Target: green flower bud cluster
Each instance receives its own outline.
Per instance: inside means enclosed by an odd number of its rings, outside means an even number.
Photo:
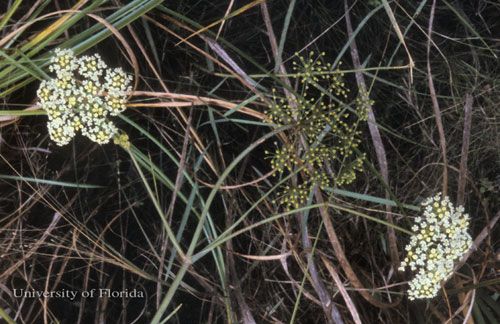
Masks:
[[[292,171],[295,165],[299,164],[300,160],[296,158],[295,153],[295,149],[293,145],[289,145],[276,149],[271,160],[271,165],[273,169],[281,173],[285,171],[285,170]],[[267,151],[265,153],[269,155],[271,153]]]
[[[50,62],[49,71],[55,73],[55,78],[46,81],[42,81],[37,92],[40,105],[47,112],[49,137],[60,146],[68,144],[78,131],[93,141],[100,144],[108,143],[113,136],[117,133],[117,129],[113,122],[107,119],[108,115],[115,116],[126,109],[127,93],[131,91],[131,84],[132,78],[120,68],[110,69],[98,54],[77,58],[71,49],[56,49],[55,53]]]
[[[129,150],[130,148],[131,142],[130,144],[129,136],[125,133],[119,133],[113,137],[113,141],[115,145],[119,145],[120,146],[126,150]]]
[[[280,126],[293,126],[288,133],[291,144],[278,148],[272,153],[266,152],[271,158],[271,166],[277,173],[292,172],[302,167],[304,173],[301,183],[295,188],[285,187],[281,194],[280,202],[288,208],[297,206],[298,202],[306,202],[299,197],[306,196],[310,189],[316,184],[322,189],[349,184],[356,179],[356,173],[362,170],[365,155],[357,156],[355,152],[361,142],[361,132],[358,128],[359,123],[367,120],[367,112],[369,107],[373,102],[369,100],[367,93],[360,93],[358,97],[354,102],[354,109],[350,109],[349,105],[345,103],[349,92],[343,80],[344,75],[337,67],[335,71],[330,63],[323,63],[324,52],[317,55],[312,52],[306,57],[298,56],[298,62],[293,62],[293,68],[299,81],[299,95],[285,99],[278,96],[277,91],[273,88],[273,102],[270,106],[267,115],[269,123]],[[308,147],[298,150],[301,139],[305,139]],[[326,170],[332,171],[327,174]]]
[[[416,271],[416,275],[409,283],[410,288],[408,292],[410,300],[422,298],[431,298],[437,295],[440,288],[440,283],[448,279],[453,273],[454,262],[470,249],[472,242],[471,236],[467,232],[469,224],[469,216],[465,214],[462,206],[455,208],[447,196],[441,197],[440,193],[433,197],[429,198],[423,202],[423,217],[416,217],[412,230],[415,234],[411,238],[409,243],[406,247],[407,255],[399,268],[400,272],[409,266],[412,271]]]
[[[283,205],[284,205],[287,210],[296,209],[304,205],[307,201],[307,199],[310,189],[305,183],[294,186],[291,187],[287,185],[283,189],[281,194],[282,196],[279,201]]]

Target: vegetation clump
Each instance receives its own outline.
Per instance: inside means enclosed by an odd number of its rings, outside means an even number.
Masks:
[[[0,167],[0,323],[112,322],[131,323],[415,323],[500,323],[499,234],[500,210],[500,108],[499,22],[500,1],[172,1],[150,0],[36,1],[6,0],[0,19]],[[100,290],[109,290],[112,296],[99,297]],[[137,298],[119,293],[137,291]]]

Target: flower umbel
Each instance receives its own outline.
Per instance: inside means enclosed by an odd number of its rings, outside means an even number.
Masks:
[[[40,105],[47,113],[49,120],[48,124],[49,136],[57,145],[62,146],[68,144],[78,131],[93,141],[99,144],[106,144],[117,133],[117,129],[113,122],[107,119],[108,115],[115,116],[124,111],[126,107],[127,93],[131,91],[132,76],[128,75],[120,68],[110,69],[98,54],[77,58],[71,49],[55,49],[55,55],[50,62],[49,70],[55,74],[55,78],[41,82],[37,93]]]
[[[423,217],[416,217],[412,230],[415,234],[411,238],[409,243],[406,247],[407,255],[400,267],[400,271],[407,267],[416,272],[416,276],[409,283],[410,288],[408,292],[410,300],[421,298],[432,298],[436,296],[439,290],[441,282],[447,280],[453,273],[454,262],[462,256],[472,246],[472,240],[467,231],[469,224],[469,215],[465,214],[462,206],[455,208],[447,196],[442,197],[439,192],[436,196],[429,198],[422,203],[424,212]]]
[[[367,120],[367,108],[373,103],[369,98],[367,93],[359,93],[352,106],[346,103],[349,91],[343,79],[343,71],[334,68],[332,64],[323,62],[324,53],[316,54],[311,51],[307,57],[298,56],[298,61],[293,62],[296,74],[298,87],[297,95],[280,98],[276,90],[273,90],[273,101],[267,113],[267,122],[280,126],[293,126],[286,132],[291,142],[277,148],[272,152],[265,152],[270,156],[272,169],[280,174],[287,172],[293,173],[299,169],[303,171],[295,185],[291,186],[286,186],[281,190],[278,202],[287,209],[298,208],[305,203],[311,188],[317,186],[322,190],[335,186],[340,186],[352,183],[356,178],[356,174],[361,171],[365,155],[357,153],[361,138],[360,124]]]

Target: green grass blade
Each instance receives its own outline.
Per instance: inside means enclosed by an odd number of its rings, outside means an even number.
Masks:
[[[0,30],[4,28],[4,27],[8,22],[12,16],[16,11],[23,0],[15,0],[15,1],[10,7],[4,15],[0,21]]]
[[[0,175],[0,179],[9,180],[21,181],[34,183],[39,184],[45,184],[53,186],[68,187],[72,188],[85,189],[90,189],[105,188],[99,185],[85,184],[76,183],[59,181],[53,180],[42,179],[29,177],[9,175]]]
[[[0,319],[6,320],[5,321],[6,323],[11,324],[16,324],[14,320],[6,313],[2,307],[0,307]]]
[[[341,189],[336,188],[332,189],[333,188],[327,188],[326,191],[332,192],[338,195],[342,196],[375,203],[383,205],[387,205],[396,207],[400,206],[414,211],[419,211],[422,209],[418,206],[413,205],[397,203],[396,201],[382,198],[364,194],[357,193]]]

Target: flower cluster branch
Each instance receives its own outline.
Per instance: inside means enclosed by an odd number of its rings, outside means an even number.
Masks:
[[[304,174],[299,184],[285,186],[280,194],[279,202],[288,209],[297,208],[305,203],[311,188],[316,185],[321,189],[349,184],[356,179],[356,173],[361,170],[365,155],[356,155],[356,151],[361,141],[361,132],[358,127],[359,123],[367,120],[367,108],[370,103],[367,94],[360,94],[355,101],[353,109],[346,102],[349,91],[343,80],[343,74],[338,68],[334,70],[330,63],[323,63],[324,52],[318,55],[311,52],[308,57],[299,56],[299,61],[294,63],[294,67],[299,83],[298,95],[288,99],[279,98],[275,90],[273,90],[273,103],[269,108],[267,115],[269,123],[280,126],[293,126],[287,135],[291,142],[277,148],[273,153],[265,152],[271,156],[271,166],[277,173],[293,172],[302,167]],[[300,144],[301,138],[305,138],[306,146]]]

